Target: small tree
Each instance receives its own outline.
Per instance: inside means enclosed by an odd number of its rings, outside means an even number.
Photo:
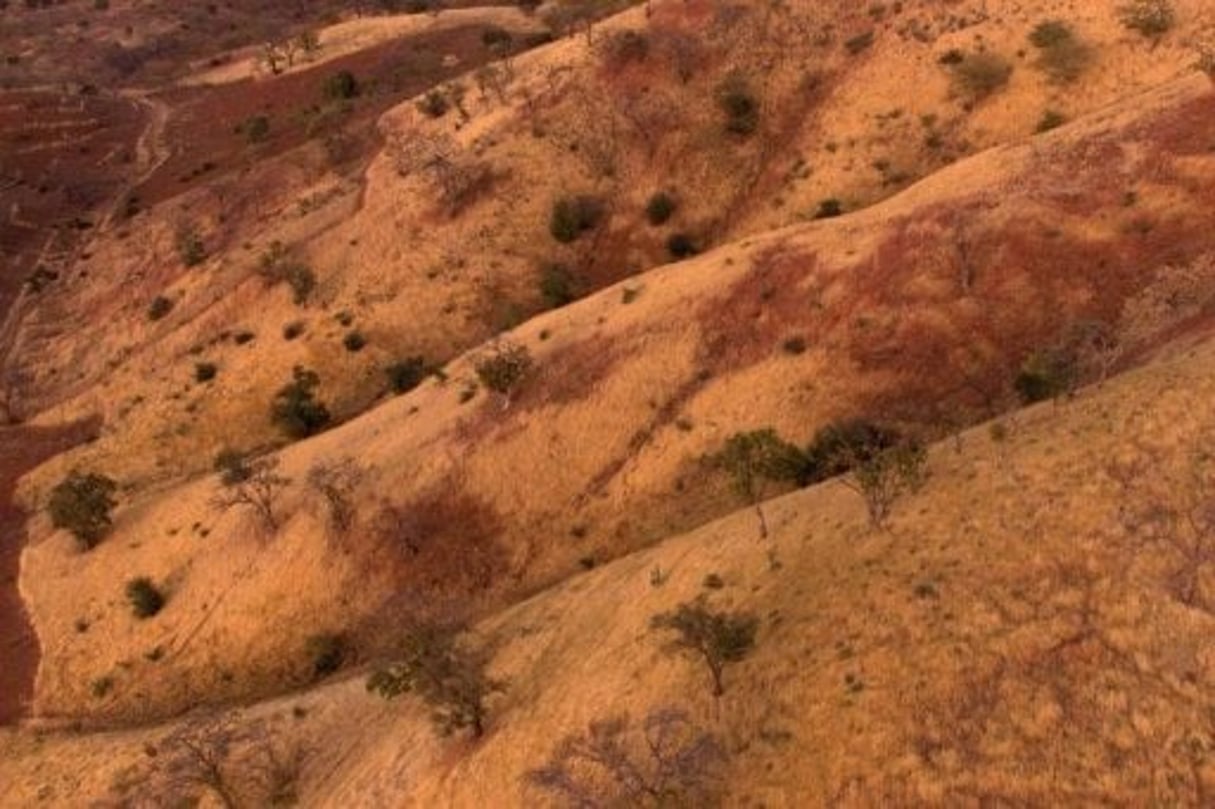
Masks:
[[[307,480],[309,486],[322,496],[328,505],[331,526],[340,533],[345,533],[353,525],[355,514],[352,496],[355,489],[362,480],[363,472],[352,458],[344,458],[334,462],[320,462],[308,471]]]
[[[317,400],[315,393],[320,381],[317,373],[297,365],[293,370],[293,382],[285,386],[278,391],[272,404],[271,412],[272,420],[291,438],[304,438],[318,433],[329,423],[331,416],[325,404]]]
[[[671,645],[673,649],[688,653],[703,660],[712,675],[712,694],[719,697],[724,693],[723,670],[727,664],[744,659],[753,648],[759,620],[752,614],[740,612],[718,612],[708,607],[702,599],[678,605],[676,610],[654,616],[651,620],[652,628],[675,631],[678,635]]]
[[[485,649],[471,646],[459,629],[445,626],[429,625],[417,628],[407,635],[402,657],[399,661],[372,674],[366,687],[387,699],[393,699],[405,693],[415,692],[433,709],[432,720],[437,731],[444,736],[467,727],[477,739],[484,734],[487,713],[485,703],[489,695],[504,688],[504,684],[489,677],[486,670],[491,658]]]
[[[682,806],[711,805],[719,767],[726,762],[725,750],[716,738],[695,725],[686,712],[671,707],[651,710],[638,729],[631,727],[627,716],[589,723],[585,733],[569,735],[560,742],[545,765],[526,774],[527,782],[577,807],[616,806]]]
[[[729,473],[736,489],[755,509],[759,520],[761,538],[768,537],[768,528],[762,508],[763,491],[765,482],[794,481],[799,479],[806,462],[804,454],[795,446],[781,439],[772,427],[759,430],[736,433],[729,438],[724,447],[714,458],[715,463]]]
[[[510,398],[534,367],[534,362],[526,346],[509,341],[505,340],[496,343],[484,354],[476,359],[474,366],[477,377],[486,388],[504,397],[505,405],[509,406]]]
[[[89,550],[96,546],[112,527],[111,511],[116,504],[113,495],[117,488],[117,483],[109,477],[95,473],[83,474],[73,471],[51,491],[48,508],[52,523],[57,528],[67,529],[74,535],[82,550]]]
[[[224,486],[213,499],[213,506],[225,511],[234,508],[247,508],[253,511],[262,522],[264,526],[272,532],[277,531],[279,523],[275,508],[278,499],[284,489],[291,483],[291,479],[281,475],[277,471],[280,460],[276,457],[264,457],[250,462],[247,466],[248,475],[244,479]]]
[[[927,455],[923,446],[915,442],[905,441],[894,446],[883,449],[862,460],[858,459],[851,463],[851,476],[843,480],[844,484],[860,494],[864,500],[871,525],[876,528],[883,527],[894,503],[904,492],[917,490],[923,485]]]

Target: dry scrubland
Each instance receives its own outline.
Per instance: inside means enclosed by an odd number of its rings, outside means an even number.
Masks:
[[[103,413],[103,435],[29,475],[22,495],[35,506],[70,469],[104,472],[121,483],[112,532],[85,554],[44,516],[34,519],[20,581],[43,648],[32,711],[47,729],[6,735],[0,802],[120,800],[167,793],[171,726],[72,737],[61,729],[161,721],[192,705],[267,697],[231,720],[235,743],[224,766],[242,800],[259,800],[285,770],[305,802],[530,803],[544,796],[524,775],[545,762],[558,738],[627,710],[634,720],[627,743],[643,758],[639,724],[652,711],[702,744],[683,764],[696,789],[739,803],[946,801],[1201,803],[1214,785],[1210,642],[1213,611],[1209,391],[1215,245],[1215,95],[1199,64],[1215,21],[1203,4],[1176,2],[1177,25],[1156,42],[1124,27],[1115,8],[1039,3],[907,3],[851,12],[803,2],[771,10],[693,1],[638,7],[553,44],[496,62],[383,116],[383,148],[358,182],[331,170],[314,143],[182,196],[90,240],[88,272],[65,280],[21,340],[28,402],[51,403],[37,423]],[[771,536],[759,540],[755,513],[709,460],[735,432],[769,427],[803,447],[822,426],[859,417],[933,440],[925,488],[898,501],[888,526],[867,529],[861,498],[836,481],[764,505]],[[362,676],[276,698],[317,678],[317,639],[340,645],[347,667],[380,660],[418,616],[450,613],[478,623],[504,691],[491,695],[485,738],[435,739],[415,698],[387,704],[364,692]],[[703,666],[669,653],[649,618],[697,595],[758,618],[754,650],[726,668],[724,696],[712,699]],[[281,477],[269,514],[217,504],[232,491],[208,471],[222,448],[267,451]],[[287,446],[268,413],[295,366],[318,372],[317,393],[339,426]],[[1083,337],[1073,382],[1105,384],[1013,415],[1018,373],[1039,372]],[[476,367],[504,346],[525,346],[533,366],[502,395]],[[124,587],[144,575],[168,598],[152,619],[134,619]],[[410,357],[441,370],[393,398],[383,369]],[[321,494],[316,469],[340,472],[340,499]],[[183,267],[183,222],[206,250]],[[653,214],[657,191],[669,193],[668,219]],[[90,312],[79,325],[46,313]],[[300,294],[300,266],[316,283]]]
[[[635,720],[624,744],[639,763],[646,760],[637,726],[655,707],[682,710],[699,731],[713,735],[723,755],[706,770],[728,803],[874,805],[895,802],[1168,803],[1199,805],[1212,787],[1211,638],[1215,593],[1210,576],[1211,525],[1194,507],[1209,500],[1215,424],[1204,404],[1215,392],[1211,344],[1201,340],[1063,403],[1046,403],[969,431],[931,450],[925,488],[899,503],[886,531],[867,529],[860,498],[836,481],[768,502],[770,539],[756,540],[754,515],[745,511],[573,578],[478,625],[477,634],[493,651],[492,675],[508,685],[490,699],[487,733],[480,741],[435,736],[423,706],[407,697],[398,705],[367,694],[360,675],[236,712],[229,720],[271,732],[278,759],[303,750],[291,784],[306,805],[383,802],[422,806],[536,805],[549,795],[527,784],[525,773],[544,764],[561,736],[585,731],[587,723],[627,713]],[[80,736],[53,732],[7,735],[0,802],[20,806],[39,794],[47,805],[133,801],[165,788],[158,762],[173,750],[170,725]],[[706,668],[692,659],[666,652],[664,634],[647,626],[652,616],[700,594],[717,608],[745,611],[760,618],[754,651],[726,668],[724,696],[711,698]],[[255,738],[224,758],[225,777],[246,801],[265,795],[267,741]]]

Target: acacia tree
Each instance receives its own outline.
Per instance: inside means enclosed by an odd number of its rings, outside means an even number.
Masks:
[[[402,655],[398,661],[373,673],[367,683],[367,689],[389,699],[408,693],[417,693],[432,709],[432,721],[438,733],[445,736],[467,727],[476,739],[483,735],[487,716],[486,699],[493,693],[504,689],[505,684],[490,677],[486,671],[491,658],[487,649],[470,643],[465,632],[457,627],[438,625],[423,625],[407,634]]]
[[[768,528],[762,505],[765,483],[798,480],[805,465],[805,455],[795,446],[781,439],[772,427],[758,430],[735,433],[727,441],[723,449],[714,457],[714,461],[731,476],[735,489],[755,508],[759,521],[761,539],[768,537]]]
[[[726,664],[743,660],[754,647],[759,618],[745,612],[720,612],[712,609],[701,599],[681,604],[673,611],[653,616],[650,627],[676,632],[676,637],[671,643],[671,648],[701,659],[709,669],[712,680],[712,692],[715,697],[724,694],[723,673]]]
[[[627,715],[589,723],[585,733],[569,735],[558,744],[548,762],[526,774],[525,781],[579,808],[609,805],[705,805],[710,803],[718,769],[727,760],[722,745],[714,736],[696,726],[685,711],[668,707],[651,710],[638,728],[632,726]]]
[[[117,482],[104,475],[93,473],[84,474],[74,471],[52,489],[48,505],[48,510],[54,527],[67,529],[73,534],[82,550],[89,550],[96,546],[112,527],[111,511],[116,504],[113,495],[117,488]]]
[[[221,510],[228,510],[232,508],[246,508],[252,510],[271,533],[279,529],[279,520],[275,510],[278,499],[284,489],[291,483],[291,479],[278,473],[279,457],[264,457],[246,464],[246,475],[243,479],[230,483],[225,483],[213,499],[213,505]]]
[[[905,441],[886,448],[850,464],[852,474],[842,479],[844,485],[860,494],[865,503],[870,525],[875,528],[883,528],[895,501],[905,492],[918,490],[923,485],[927,455],[923,446],[915,442]]]

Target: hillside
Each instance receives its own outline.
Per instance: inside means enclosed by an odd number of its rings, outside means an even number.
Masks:
[[[0,805],[257,805],[1205,805],[1215,791],[1212,620],[1215,615],[1215,424],[1207,406],[1215,376],[1215,10],[1199,0],[1135,0],[1127,5],[1005,0],[932,0],[864,5],[693,0],[409,3],[407,15],[243,1],[216,13],[227,21],[261,8],[280,38],[206,44],[191,13],[113,0],[105,38],[76,42],[86,65],[129,20],[190,32],[134,76],[83,89],[27,81],[75,8],[15,14],[22,53],[0,102],[0,450],[0,725]],[[484,688],[486,715],[456,714],[454,736],[436,734],[425,687],[389,703],[368,691],[438,672],[463,695]],[[725,633],[724,674],[670,648],[680,620]]]
[[[683,710],[697,729],[714,735],[727,758],[712,760],[725,804],[872,805],[997,801],[1034,805],[1107,803],[1200,805],[1213,786],[1210,640],[1213,627],[1209,515],[1212,424],[1206,402],[1214,393],[1215,350],[1206,338],[1066,402],[1036,406],[932,448],[925,488],[897,503],[887,531],[867,529],[860,497],[835,481],[766,503],[772,535],[757,541],[754,514],[747,510],[574,578],[482,623],[476,631],[494,649],[493,675],[509,684],[491,700],[488,733],[481,742],[436,737],[414,697],[390,703],[365,692],[362,675],[237,712],[237,727],[267,727],[280,750],[309,750],[295,785],[305,806],[373,802],[420,806],[547,805],[523,776],[543,764],[563,734],[584,732],[587,723],[629,713],[636,723],[658,706]],[[6,735],[0,803],[21,806],[37,794],[45,805],[76,805],[85,801],[138,805],[158,794],[157,757],[170,753],[171,725],[100,734]],[[650,617],[703,593],[711,604],[761,617],[755,651],[726,669],[724,696],[712,699],[703,665],[666,651],[662,632],[648,628]],[[260,748],[237,744],[227,764],[234,783],[254,771],[244,758]],[[641,739],[625,734],[631,757],[645,762]]]

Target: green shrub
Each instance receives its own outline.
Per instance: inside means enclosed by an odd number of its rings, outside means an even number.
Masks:
[[[1093,57],[1092,50],[1078,38],[1067,23],[1057,20],[1050,20],[1038,24],[1030,33],[1029,38],[1032,45],[1039,50],[1038,67],[1048,74],[1052,81],[1064,83],[1076,80],[1090,64]]]
[[[195,380],[199,383],[204,383],[212,380],[216,377],[218,369],[216,364],[209,362],[200,362],[195,364]]]
[[[798,476],[798,483],[804,487],[846,473],[856,465],[868,461],[881,452],[896,445],[900,439],[898,432],[864,420],[854,419],[830,424],[818,430],[805,453],[805,463]]]
[[[317,281],[315,274],[311,268],[304,264],[294,263],[289,266],[286,271],[286,280],[293,293],[293,302],[297,305],[302,305],[306,303],[316,286]]]
[[[404,394],[416,388],[424,379],[427,373],[427,364],[422,356],[413,356],[388,366],[385,370],[391,390],[396,394]]]
[[[307,437],[318,433],[328,425],[331,419],[330,413],[324,404],[316,399],[315,391],[319,384],[319,376],[313,371],[297,366],[293,370],[293,381],[279,390],[274,399],[271,409],[272,421],[289,437],[298,439]]]
[[[1024,403],[1028,404],[1058,397],[1072,390],[1077,380],[1077,371],[1075,359],[1066,352],[1058,349],[1043,349],[1034,352],[1025,360],[1014,381],[1014,388]]]
[[[559,198],[554,204],[550,216],[549,230],[554,239],[561,243],[572,243],[585,232],[592,229],[599,223],[604,211],[603,203],[599,198],[589,195],[579,195]]]
[[[989,96],[1007,85],[1013,72],[1013,65],[1000,55],[989,52],[977,52],[963,55],[959,61],[950,64],[956,90],[971,101],[976,102]]]
[[[655,193],[649,198],[645,210],[645,214],[649,223],[654,226],[660,226],[666,223],[678,208],[678,203],[675,197],[669,191],[660,191]]]
[[[72,533],[83,550],[89,550],[96,546],[112,526],[111,511],[116,503],[113,497],[118,484],[107,476],[94,473],[83,474],[74,471],[52,489],[47,507],[55,528],[64,528]]]
[[[835,198],[828,198],[820,202],[813,219],[826,219],[841,216],[844,212],[842,202]]]
[[[150,321],[157,321],[165,317],[174,308],[174,304],[173,300],[162,295],[158,295],[150,302],[147,312],[147,316]]]
[[[579,297],[577,280],[566,265],[559,263],[548,263],[542,268],[539,283],[540,294],[549,308],[558,308],[574,301]]]
[[[176,245],[179,258],[186,267],[196,266],[204,261],[207,255],[205,246],[198,232],[190,225],[184,225],[177,231]]]
[[[343,339],[343,345],[348,352],[355,353],[360,351],[366,346],[367,341],[364,335],[358,331],[354,331],[345,335]]]
[[[1132,0],[1118,8],[1120,21],[1127,29],[1135,31],[1147,38],[1158,39],[1174,27],[1176,20],[1175,13],[1169,0]]]
[[[148,577],[139,577],[129,581],[126,586],[126,596],[135,616],[140,619],[147,619],[159,613],[165,604],[165,597]]]

